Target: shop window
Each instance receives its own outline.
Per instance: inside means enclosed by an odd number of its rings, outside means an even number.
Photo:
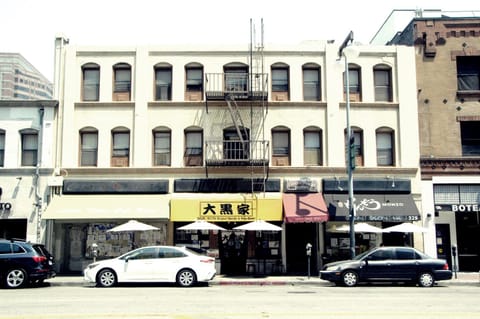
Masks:
[[[280,127],[272,129],[272,166],[290,166],[290,131],[286,128]]]
[[[112,148],[111,167],[129,167],[129,160],[130,138],[130,132],[124,129],[117,129],[112,132]]]
[[[168,101],[172,100],[172,67],[169,65],[160,64],[155,67],[155,101]]]
[[[349,97],[351,102],[361,102],[361,71],[360,67],[350,63],[349,68]],[[344,100],[346,100],[346,91],[345,86],[346,80],[344,75]]]
[[[323,165],[322,154],[322,130],[314,128],[311,128],[304,130],[304,166],[319,166]]]
[[[190,64],[185,67],[186,78],[185,89],[185,101],[201,101],[203,96],[203,67],[200,65],[194,64]]]
[[[276,64],[272,65],[271,69],[272,83],[272,101],[289,101],[289,69],[288,65],[281,63]]]
[[[480,90],[480,56],[456,56],[457,66],[457,83],[458,91],[476,91]]]
[[[98,132],[94,129],[87,129],[80,132],[80,142],[81,146],[80,151],[80,166],[97,166],[98,150]]]
[[[460,121],[461,134],[462,154],[464,156],[480,156],[480,131],[479,129],[480,125],[480,121]]]
[[[82,66],[82,101],[99,101],[100,76],[100,66],[94,63],[90,63]]]
[[[131,101],[131,68],[129,64],[123,63],[118,64],[114,65],[113,69],[114,79],[113,97],[113,101]]]
[[[171,166],[171,134],[170,130],[166,129],[157,129],[153,131],[154,147],[154,151],[153,166]]]
[[[38,132],[34,130],[25,130],[21,132],[22,149],[21,160],[21,166],[37,166],[38,146]]]
[[[320,67],[315,64],[308,64],[303,66],[303,95],[304,101],[321,101],[320,80]]]
[[[390,67],[384,66],[375,66],[374,70],[375,102],[393,102],[392,94],[391,71]]]
[[[384,128],[376,130],[376,139],[377,161],[377,166],[394,166],[394,132],[390,129]]]
[[[5,131],[1,129],[0,130],[0,167],[4,167],[5,163]]]
[[[185,133],[185,142],[184,165],[187,166],[202,166],[203,162],[203,137],[202,131],[198,130],[186,130]]]

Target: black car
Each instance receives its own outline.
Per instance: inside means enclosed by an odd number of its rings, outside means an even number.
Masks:
[[[0,279],[4,287],[9,288],[18,288],[30,283],[40,283],[47,279],[55,276],[54,265],[54,258],[42,244],[34,244],[18,240],[14,240],[0,239]]]
[[[358,255],[351,260],[333,262],[325,265],[320,272],[320,278],[326,280],[351,287],[356,285],[361,282],[412,282],[424,287],[430,287],[434,285],[435,281],[444,280],[448,280],[452,278],[452,273],[446,261],[444,260],[432,258],[413,248],[409,247],[378,247]]]

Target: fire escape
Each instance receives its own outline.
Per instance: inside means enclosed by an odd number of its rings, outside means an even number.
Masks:
[[[253,41],[251,41],[248,60],[250,64],[236,63],[225,64],[223,73],[205,73],[205,90],[206,112],[212,116],[226,110],[229,116],[222,118],[223,134],[222,139],[205,139],[205,163],[207,178],[210,171],[216,167],[236,167],[237,169],[248,168],[252,184],[252,192],[264,192],[266,181],[268,177],[269,157],[269,142],[265,140],[264,123],[267,112],[268,92],[268,74],[264,73],[263,40],[263,34],[261,43],[254,48]]]

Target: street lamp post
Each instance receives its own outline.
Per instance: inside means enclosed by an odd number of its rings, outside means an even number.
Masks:
[[[353,42],[353,31],[350,32],[340,47],[338,52],[340,60],[343,55],[345,66],[345,76],[346,108],[347,139],[346,143],[348,183],[348,207],[349,211],[350,237],[350,252],[351,258],[355,257],[355,227],[354,223],[355,219],[355,209],[353,201],[353,173],[355,162],[354,137],[351,130],[350,121],[350,98],[349,79],[348,58],[344,51],[347,46]]]

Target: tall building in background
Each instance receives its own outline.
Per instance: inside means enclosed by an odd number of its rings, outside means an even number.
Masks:
[[[53,94],[53,87],[51,82],[44,76],[19,53],[0,53],[0,100],[47,100],[52,98]]]

